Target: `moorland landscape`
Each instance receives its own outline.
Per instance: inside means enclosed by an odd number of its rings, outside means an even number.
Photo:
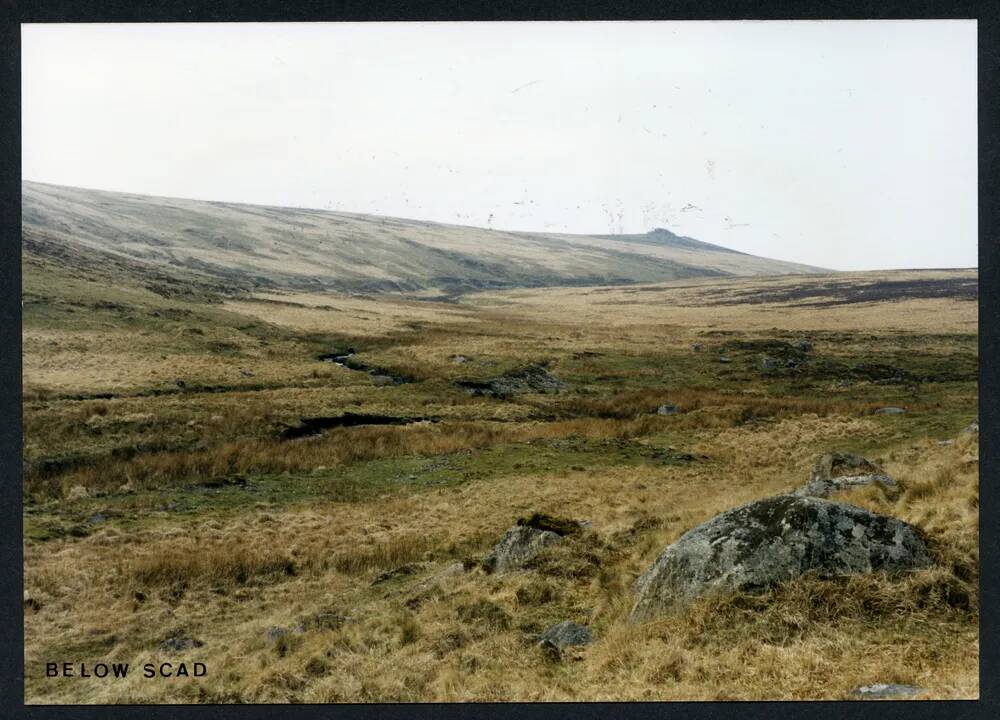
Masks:
[[[28,703],[147,703],[978,698],[978,280],[976,269],[838,272],[739,253],[659,229],[639,236],[512,233],[374,216],[148,197],[25,182],[23,186],[23,335],[25,693]],[[149,680],[136,672],[114,682],[45,677],[44,664],[51,662],[203,662],[205,676]]]

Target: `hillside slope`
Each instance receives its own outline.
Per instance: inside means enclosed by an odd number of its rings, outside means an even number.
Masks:
[[[744,254],[658,229],[645,235],[600,236],[508,232],[370,215],[154,197],[26,182],[22,183],[24,248],[28,254],[91,258],[136,270],[238,289],[284,288],[373,292],[416,292],[434,289],[452,293],[485,288],[630,283],[725,275],[775,275],[814,272],[817,268]]]

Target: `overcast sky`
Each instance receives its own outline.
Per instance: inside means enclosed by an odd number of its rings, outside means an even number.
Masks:
[[[972,21],[897,21],[891,22],[779,22],[23,25],[23,177],[28,180],[167,196],[331,209],[508,229],[581,233],[645,232],[657,226],[754,254],[842,269],[965,267],[977,265],[976,24]]]

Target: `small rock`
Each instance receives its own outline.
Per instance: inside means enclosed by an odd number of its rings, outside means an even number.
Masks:
[[[896,407],[884,407],[878,409],[874,411],[875,414],[886,415],[892,415],[903,414],[907,412],[904,408]]]
[[[287,628],[278,626],[274,626],[269,628],[266,633],[267,639],[273,641],[290,634],[291,631]]]
[[[186,636],[171,636],[159,645],[159,650],[167,652],[178,652],[201,647],[205,644],[197,639]]]
[[[466,362],[470,359],[467,356],[459,354],[455,354],[450,356],[449,355],[449,360],[455,363],[461,364]]]
[[[676,414],[678,410],[676,405],[670,404],[663,404],[658,407],[657,412],[658,415],[669,415]]]
[[[731,358],[727,356],[723,355],[719,357],[719,362],[722,363],[727,364],[732,362]]]
[[[857,687],[850,692],[854,696],[864,698],[878,698],[905,697],[917,695],[926,689],[915,686],[891,683],[889,684],[880,683]]]
[[[179,388],[184,389],[182,388],[186,388],[186,382],[182,380],[178,379],[179,380],[175,380],[175,385]]]
[[[105,521],[108,516],[100,512],[94,514],[87,518],[86,522],[89,524],[98,524]]]
[[[499,574],[512,570],[520,568],[543,548],[558,543],[562,537],[554,532],[539,529],[525,525],[518,525],[508,529],[503,537],[483,559],[482,565],[486,572]]]
[[[966,433],[970,433],[979,434],[979,422],[973,422],[962,431]]]
[[[703,349],[701,344],[692,344],[691,346],[691,350],[695,352],[699,352]]]
[[[253,377],[254,373],[251,371],[243,369],[240,369],[239,373],[240,371],[241,376],[246,377]]]
[[[949,446],[954,445],[954,440],[950,439],[946,439],[944,440],[940,440],[936,443],[941,446]]]
[[[795,346],[799,351],[804,352],[809,352],[813,350],[813,346],[812,343],[806,340],[802,340],[797,342]]]
[[[372,375],[372,383],[376,386],[388,386],[397,384],[395,378],[387,375]]]
[[[772,372],[778,369],[779,363],[777,359],[764,355],[760,361],[760,367],[763,372]]]
[[[882,473],[876,464],[864,457],[852,453],[836,452],[823,455],[815,463],[808,483],[791,494],[798,496],[805,496],[825,498],[834,492],[863,485],[879,484],[893,492],[898,491],[898,485],[894,479]]]
[[[570,621],[563,621],[550,627],[539,637],[538,646],[558,659],[567,647],[587,645],[593,641],[593,635],[589,628]]]

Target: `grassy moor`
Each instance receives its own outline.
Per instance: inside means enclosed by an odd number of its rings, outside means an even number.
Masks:
[[[537,236],[364,216],[130,196],[26,183],[23,270],[24,574],[26,700],[30,703],[139,703],[850,699],[872,684],[901,685],[920,698],[977,698],[979,666],[977,271],[969,270],[833,272],[745,255],[663,231],[633,236]],[[827,498],[907,522],[925,543],[931,562],[908,572],[806,573],[761,587],[720,590],[654,616],[635,619],[636,581],[681,535],[729,509],[802,488],[821,455],[861,455],[890,482],[835,486]],[[116,682],[45,677],[46,662],[113,662],[136,667]],[[137,667],[157,661],[205,663],[204,677],[147,680]],[[521,533],[538,544],[505,572],[494,546]],[[586,627],[586,641],[545,640],[554,624]]]

